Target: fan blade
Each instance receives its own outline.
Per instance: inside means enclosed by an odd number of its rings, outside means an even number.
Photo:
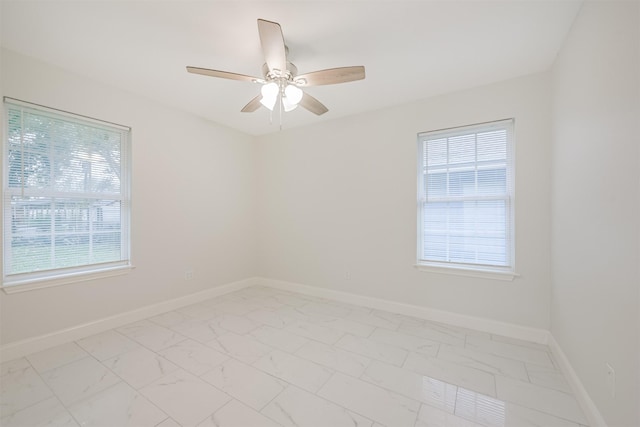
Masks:
[[[283,34],[280,25],[274,22],[258,19],[258,27],[261,44],[266,63],[270,71],[278,70],[283,74],[286,69],[286,51]]]
[[[241,74],[209,69],[187,66],[187,71],[190,73],[199,74],[214,77],[224,78],[234,80],[246,81],[253,82],[263,80],[259,78]]]
[[[364,79],[365,77],[365,70],[364,66],[351,66],[349,67],[344,67],[322,70],[296,76],[294,80],[299,87],[335,84]]]
[[[321,115],[328,112],[328,108],[315,98],[308,94],[304,93],[299,105],[311,112],[317,115]]]
[[[250,101],[242,108],[241,112],[253,112],[257,110],[261,105],[260,100],[261,102],[262,96],[260,93],[259,95],[254,98]]]

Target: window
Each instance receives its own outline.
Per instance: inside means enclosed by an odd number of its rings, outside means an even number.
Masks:
[[[419,155],[418,170],[418,266],[443,267],[499,273],[506,273],[513,278],[514,256],[513,201],[513,119],[418,134]]]
[[[129,184],[130,174],[129,151],[130,128],[5,98],[5,130],[3,192],[3,287],[35,283],[47,279],[67,279],[93,273],[106,274],[129,266]]]

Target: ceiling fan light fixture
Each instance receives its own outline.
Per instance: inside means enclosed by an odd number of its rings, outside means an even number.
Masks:
[[[262,86],[261,90],[262,98],[260,101],[261,104],[267,108],[272,111],[276,103],[278,97],[279,89],[278,84],[274,82],[270,82]]]
[[[294,85],[290,84],[288,84],[285,89],[285,95],[288,102],[292,104],[297,106],[297,105],[301,100],[303,96],[303,92],[301,89]]]
[[[282,105],[285,112],[289,112],[292,111],[297,108],[298,104],[297,103],[293,103],[288,99],[289,98],[285,96],[283,97],[282,98]]]

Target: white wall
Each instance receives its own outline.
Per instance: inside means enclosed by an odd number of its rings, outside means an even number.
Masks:
[[[258,229],[260,233],[259,274],[265,277],[321,287],[544,329],[549,327],[550,270],[550,163],[550,82],[548,74],[540,74],[433,98],[419,102],[261,137],[258,141],[259,175]],[[516,118],[516,269],[522,276],[511,282],[419,272],[413,266],[416,261],[416,162],[416,141],[418,132],[508,118]]]
[[[2,50],[2,95],[132,126],[133,167],[132,256],[136,268],[128,275],[9,295],[0,292],[1,338],[4,344],[55,331],[238,280],[254,276],[256,262],[254,213],[255,203],[254,140],[250,137],[119,90],[99,85],[88,79],[8,51]],[[194,270],[194,280],[185,281],[183,274],[188,267]]]
[[[638,350],[640,273],[639,230],[640,206],[640,64],[639,26],[640,2],[586,2],[579,14],[553,69],[552,232],[553,258],[552,333],[564,351],[591,397],[610,426],[640,426],[638,408],[640,354]],[[616,370],[617,389],[615,399],[610,396],[606,380],[606,361]]]

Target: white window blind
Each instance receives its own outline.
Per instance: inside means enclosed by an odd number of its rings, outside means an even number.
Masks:
[[[3,208],[4,286],[127,265],[129,261],[129,128],[12,100],[5,99],[5,128]]]
[[[495,122],[419,134],[418,194],[418,263],[471,269],[513,271],[514,259],[513,202],[513,120],[504,120]]]

